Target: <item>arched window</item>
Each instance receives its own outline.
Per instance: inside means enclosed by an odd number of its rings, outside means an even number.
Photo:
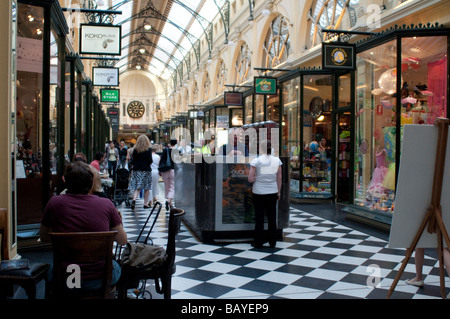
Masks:
[[[249,48],[247,44],[243,43],[240,48],[240,51],[238,56],[236,60],[236,71],[235,84],[239,84],[244,82],[248,79],[251,68],[251,53]]]
[[[199,92],[198,88],[197,81],[194,81],[193,90],[193,104],[197,103],[199,100]]]
[[[322,30],[327,29],[339,29],[343,30],[350,29],[356,22],[356,8],[359,4],[359,0],[314,0],[308,13],[308,20],[310,27],[310,39],[307,43],[308,49],[322,43],[323,38],[323,34]]]
[[[209,100],[210,94],[211,81],[208,73],[206,73],[203,87],[203,93],[204,101],[205,101]]]
[[[224,91],[226,78],[226,69],[225,64],[223,60],[221,60],[218,68],[217,77],[217,95],[221,94]]]
[[[268,68],[272,68],[278,65],[287,60],[289,53],[290,44],[289,31],[289,24],[286,18],[280,15],[274,19],[270,25],[264,44],[263,51],[264,49],[264,67]]]

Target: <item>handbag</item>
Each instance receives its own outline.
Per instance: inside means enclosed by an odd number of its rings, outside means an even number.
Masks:
[[[167,255],[164,248],[159,246],[155,246],[142,243],[127,243],[127,244],[124,250],[120,261],[122,266],[133,267],[140,270],[150,270],[156,266],[162,266],[167,258]]]
[[[161,172],[165,172],[171,169],[172,169],[172,163],[171,158],[168,147],[166,150],[165,148],[166,155],[167,153],[166,159],[165,161],[161,161],[159,164],[158,171]]]

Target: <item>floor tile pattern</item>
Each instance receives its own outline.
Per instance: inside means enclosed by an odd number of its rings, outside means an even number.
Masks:
[[[275,298],[298,299],[340,299],[344,298],[385,299],[405,255],[405,249],[390,249],[386,241],[334,222],[291,207],[290,214],[290,226],[284,230],[284,241],[279,241],[275,247],[253,248],[249,241],[201,243],[183,223],[176,240],[177,253],[176,260],[176,272],[173,277],[172,292],[172,299],[260,299]],[[423,272],[426,276],[424,288],[406,285],[403,280],[414,277],[414,258],[411,259],[391,298],[392,299],[440,299],[439,264],[436,259],[427,255]],[[143,199],[138,199],[134,213],[123,205],[119,207],[123,216],[124,227],[131,242],[137,237],[150,211],[143,208]],[[167,229],[168,213],[163,207],[151,235],[154,244],[165,247],[167,238]],[[148,281],[146,289],[150,292],[139,297],[163,298],[154,291],[153,281]],[[446,287],[450,286],[447,276]]]

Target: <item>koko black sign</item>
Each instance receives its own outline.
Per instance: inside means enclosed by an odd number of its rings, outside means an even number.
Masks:
[[[356,60],[356,48],[354,44],[344,43],[322,43],[322,65],[323,69],[332,69],[351,70],[355,70],[356,66],[355,64]]]

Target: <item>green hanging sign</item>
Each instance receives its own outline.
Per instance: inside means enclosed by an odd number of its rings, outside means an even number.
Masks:
[[[120,97],[119,89],[102,89],[100,90],[101,98],[101,102],[119,103],[120,102],[119,95]]]
[[[255,77],[254,80],[254,93],[257,94],[272,95],[276,95],[277,93],[277,79],[273,77]]]

